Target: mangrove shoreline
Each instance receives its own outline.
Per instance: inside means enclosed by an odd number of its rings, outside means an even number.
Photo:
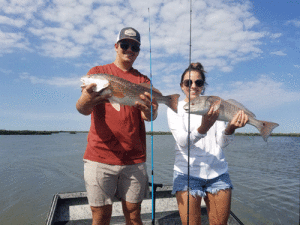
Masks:
[[[48,135],[62,133],[76,134],[79,133],[88,133],[88,131],[44,131],[24,130],[0,130],[0,135]],[[272,133],[271,136],[281,136],[296,137],[300,137],[300,133]],[[147,135],[172,135],[171,132],[155,131],[153,132],[146,132]],[[235,133],[236,136],[260,136],[260,134],[258,133]]]

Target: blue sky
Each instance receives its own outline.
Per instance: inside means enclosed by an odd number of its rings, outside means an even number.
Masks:
[[[138,0],[125,1],[117,0],[78,0],[74,1],[56,0],[51,1],[35,0],[0,0],[0,74],[1,78],[0,109],[0,129],[15,130],[89,130],[90,118],[79,114],[74,106],[80,95],[80,77],[86,74],[91,67],[113,62],[115,57],[114,44],[119,30],[128,26],[134,27],[141,33],[142,41],[141,52],[133,67],[146,75],[150,75],[149,44],[149,19],[148,8],[150,8],[153,83],[164,95],[178,93],[184,98],[179,85],[181,73],[189,64],[189,8],[190,4],[188,0],[161,1],[155,0],[146,2]],[[256,114],[257,119],[276,122],[281,125],[273,132],[300,133],[299,113],[300,109],[300,62],[299,58],[300,40],[300,1],[263,1],[198,0],[193,2],[192,16],[192,62],[201,62],[207,72],[207,81],[209,85],[206,90],[206,95],[217,95],[224,99],[236,99]],[[160,105],[158,118],[154,123],[154,131],[168,131],[165,105]],[[247,124],[240,132],[256,132],[255,128]],[[150,123],[147,123],[147,130],[150,130]]]

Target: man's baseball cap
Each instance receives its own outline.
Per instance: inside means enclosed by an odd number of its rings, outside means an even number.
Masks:
[[[139,43],[140,44],[141,44],[140,37],[140,35],[138,31],[131,27],[125,27],[127,28],[123,28],[119,33],[117,38],[117,42],[115,43],[117,43],[121,40],[126,39],[130,39],[135,41]]]

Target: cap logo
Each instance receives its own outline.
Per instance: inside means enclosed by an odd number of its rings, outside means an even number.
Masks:
[[[128,36],[136,36],[136,32],[134,30],[130,29],[127,30],[123,33]]]

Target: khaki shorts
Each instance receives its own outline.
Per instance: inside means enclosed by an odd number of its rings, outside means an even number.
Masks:
[[[128,202],[132,203],[136,203],[141,202],[144,198],[148,196],[149,192],[148,177],[145,163],[136,164],[132,165],[110,165],[92,161],[88,160],[84,160],[84,177],[87,194],[89,205],[94,207],[107,205],[111,205],[113,201],[114,197],[120,198]]]

